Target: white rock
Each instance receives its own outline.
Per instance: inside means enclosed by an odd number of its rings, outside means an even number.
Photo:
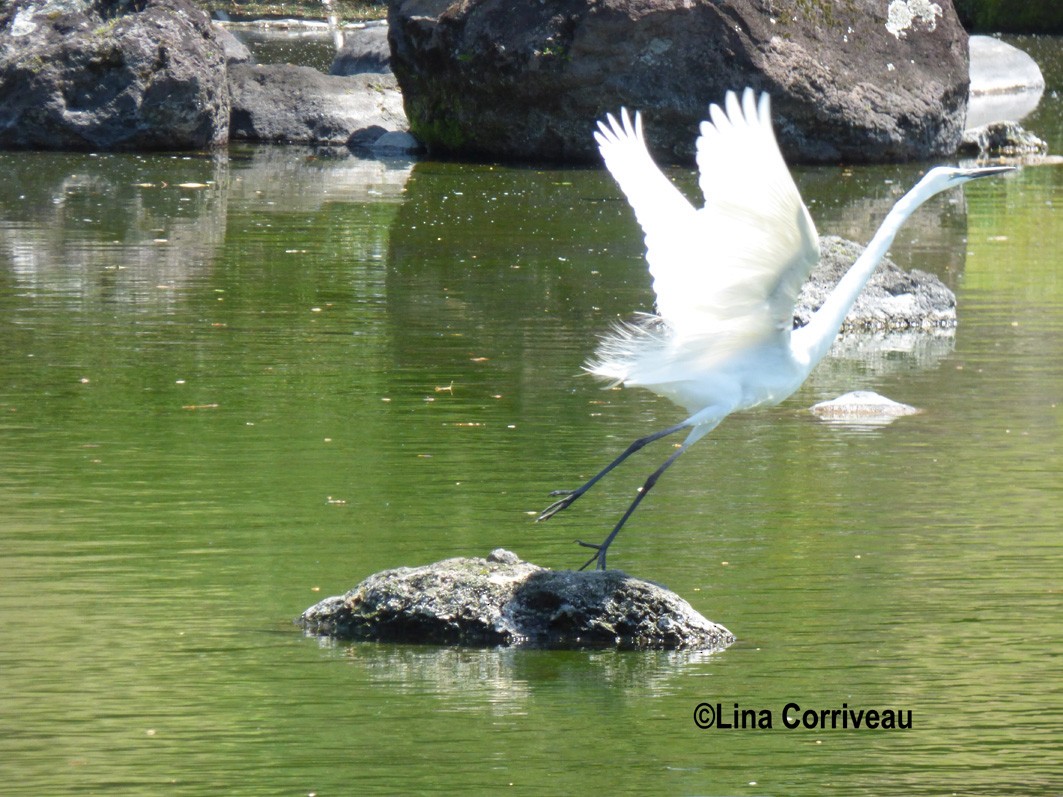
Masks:
[[[852,391],[834,399],[815,404],[809,410],[823,420],[831,422],[884,425],[897,418],[922,412],[915,407],[894,401],[872,391]]]

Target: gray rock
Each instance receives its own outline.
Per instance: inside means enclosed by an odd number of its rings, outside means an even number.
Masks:
[[[514,553],[499,548],[486,558],[453,558],[422,567],[388,570],[370,576],[345,595],[328,598],[307,609],[298,621],[308,633],[349,639],[477,646],[514,645],[566,648],[601,647],[632,649],[722,649],[735,641],[731,632],[699,615],[687,602],[663,587],[625,575],[619,571],[552,571],[520,560]]]
[[[326,75],[312,68],[285,64],[260,65],[234,64],[229,70],[232,99],[232,138],[263,142],[301,142],[306,143],[370,145],[389,131],[405,132],[408,128],[397,83],[392,75],[370,75],[336,76]]]
[[[423,144],[410,134],[405,132],[390,131],[385,133],[367,146],[376,154],[384,156],[393,155],[404,155],[415,154],[423,151]]]
[[[226,64],[230,65],[236,63],[249,63],[254,60],[251,52],[247,45],[229,30],[221,25],[213,24],[215,34],[222,45]]]
[[[959,150],[959,154],[977,156],[1004,155],[1008,156],[1046,154],[1048,150],[1047,143],[1022,127],[1019,123],[1010,121],[996,121],[965,131]]]
[[[412,132],[433,151],[524,160],[594,161],[597,156],[591,134],[595,119],[622,106],[641,109],[655,154],[667,161],[691,161],[696,130],[710,103],[721,101],[727,90],[751,86],[772,94],[778,137],[789,160],[811,162],[857,162],[922,159],[951,154],[960,140],[965,114],[968,79],[967,39],[950,1],[897,0],[887,6],[882,0],[833,0],[780,4],[748,0],[563,0],[515,5],[507,0],[394,0],[388,8],[393,68],[402,88]]]
[[[373,24],[362,27],[345,29],[343,37],[344,43],[334,59],[329,71],[334,75],[350,75],[368,73],[382,74],[391,73],[390,60],[390,47],[388,41],[388,32],[386,24]]]
[[[992,122],[1021,120],[1037,108],[1045,88],[1044,78],[1038,65],[1027,53],[996,38],[985,36],[971,36],[970,41],[970,83],[966,127],[970,129],[980,128]],[[966,131],[964,145],[968,147]]]
[[[905,272],[888,258],[884,258],[843,323],[842,332],[856,331],[933,330],[953,328],[956,324],[955,294],[934,275],[917,269]],[[820,238],[821,260],[802,289],[795,307],[795,328],[805,325],[864,249],[861,245],[835,236],[824,236]]]
[[[206,14],[186,0],[147,0],[142,11],[119,12],[109,6],[49,0],[13,0],[0,10],[0,147],[91,150],[201,149],[224,144],[228,141],[229,99],[222,48]]]
[[[1027,53],[997,38],[977,35],[969,38],[970,59],[970,85],[969,90],[972,95],[1042,90],[1045,86],[1044,77],[1036,61]]]
[[[813,414],[825,421],[836,423],[856,423],[862,425],[884,425],[900,417],[920,413],[919,409],[890,399],[872,391],[852,391],[834,399],[817,403],[809,409]]]

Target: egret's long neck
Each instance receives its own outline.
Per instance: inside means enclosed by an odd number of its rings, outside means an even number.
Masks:
[[[892,243],[897,232],[903,223],[929,196],[919,190],[918,185],[903,197],[891,210],[863,252],[841,279],[823,304],[806,325],[792,333],[791,346],[794,354],[807,361],[810,369],[824,357],[840,330],[845,318]]]

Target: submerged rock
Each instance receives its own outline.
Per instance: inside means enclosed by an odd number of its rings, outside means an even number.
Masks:
[[[954,328],[956,324],[956,295],[935,275],[915,269],[906,272],[886,257],[880,263],[843,323],[841,332],[914,330],[929,331]],[[835,236],[821,236],[821,259],[801,291],[794,311],[796,327],[804,326],[821,306],[835,286],[865,249],[860,244]]]
[[[734,642],[734,636],[725,628],[703,617],[679,596],[662,587],[615,571],[552,571],[524,561],[511,552],[498,548],[486,558],[455,558],[420,567],[405,567],[374,573],[345,595],[327,598],[306,610],[297,621],[309,634],[363,640],[479,646],[516,645],[558,648],[608,647],[627,649],[721,649]]]
[[[958,153],[967,155],[985,156],[1004,155],[1009,156],[1046,154],[1048,150],[1047,143],[1016,122],[1008,121],[998,121],[965,131]]]
[[[834,399],[817,403],[809,409],[812,413],[823,420],[830,422],[884,425],[900,417],[920,413],[918,408],[892,400],[872,391],[852,391]]]

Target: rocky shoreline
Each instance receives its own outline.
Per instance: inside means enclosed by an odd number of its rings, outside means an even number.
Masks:
[[[688,113],[676,115],[681,103],[655,79],[633,97],[627,87],[642,82],[610,78],[604,50],[585,41],[602,22],[593,14],[579,18],[588,32],[562,43],[560,27],[541,48],[525,41],[530,58],[493,65],[475,64],[481,44],[507,48],[494,34],[462,44],[465,55],[446,65],[435,55],[451,17],[425,15],[418,3],[392,2],[390,22],[341,27],[285,21],[263,22],[264,27],[309,27],[333,34],[339,48],[329,73],[290,64],[257,64],[233,31],[246,30],[249,24],[213,21],[187,0],[146,0],[137,12],[117,0],[14,0],[0,14],[0,147],[94,151],[208,149],[234,141],[323,144],[378,154],[458,154],[505,160],[585,161],[595,158],[588,130],[601,102],[637,104],[645,110],[656,152],[683,160],[669,130],[689,144],[687,130],[708,104],[696,99]],[[803,112],[783,93],[775,105],[780,111],[779,134],[797,160],[890,160],[951,154],[959,147],[965,103],[951,104],[944,137],[909,128],[903,135],[931,148],[911,151],[894,133],[862,133],[858,110],[868,102],[836,98],[831,118],[801,121]],[[970,97],[999,99],[999,85],[1034,107],[1044,84],[1036,65],[1022,52],[988,37],[971,38]],[[618,5],[642,37],[661,27],[661,36],[638,45],[660,57],[645,74],[670,75],[667,53],[686,51],[665,19],[673,12],[668,1],[628,0]],[[1037,140],[1013,125],[967,136],[967,152],[1038,153]],[[954,42],[967,37],[957,26],[936,18],[907,20],[906,27],[873,32],[888,44],[921,37],[928,42]],[[749,73],[729,67],[721,81],[771,83],[773,56]],[[596,63],[602,80],[584,78],[588,97],[583,101],[577,87],[564,88],[566,102],[556,102],[558,91],[572,81],[560,78]],[[547,92],[537,101],[524,95],[545,70]],[[455,101],[441,104],[434,85],[446,79],[454,84],[441,90]],[[898,118],[926,115],[926,102],[916,101],[922,111],[897,109]],[[488,26],[490,19],[471,16],[461,30]],[[742,46],[778,48],[768,30],[765,38]],[[577,0],[567,0],[574,16],[587,13]],[[473,88],[484,95],[478,107],[467,102]],[[470,4],[488,15],[497,3]],[[968,67],[964,56],[958,84],[966,84]],[[819,75],[823,63],[805,64]],[[819,52],[812,40],[804,52]],[[588,66],[572,63],[577,54]]]
[[[136,12],[106,0],[15,0],[0,13],[0,147],[10,149],[50,149],[80,151],[206,150],[237,141],[338,145],[381,154],[417,152],[421,146],[409,135],[402,95],[393,74],[378,69],[327,75],[315,69],[287,64],[253,65],[250,51],[234,35],[187,0],[147,0]]]

